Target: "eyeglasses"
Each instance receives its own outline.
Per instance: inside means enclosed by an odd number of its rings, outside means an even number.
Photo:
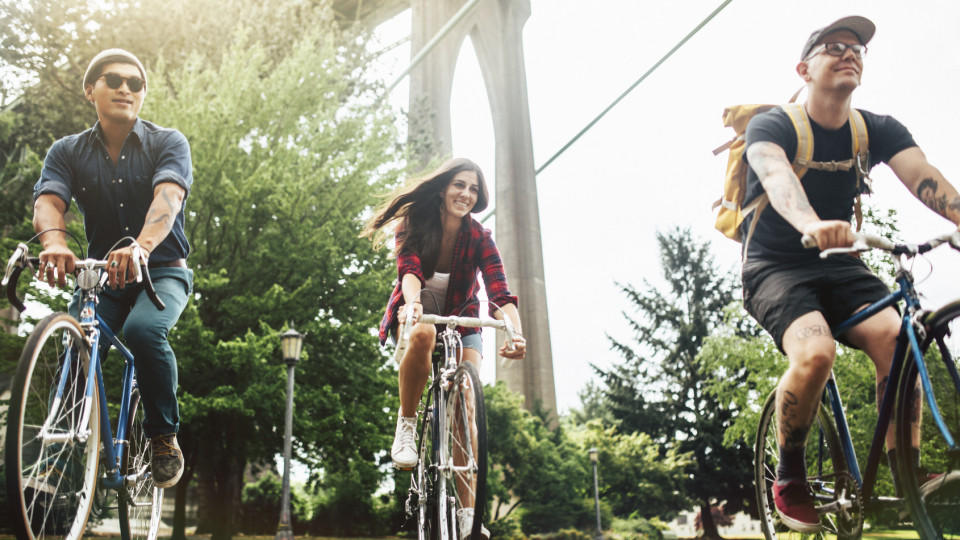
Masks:
[[[112,89],[119,89],[125,81],[130,92],[136,93],[140,92],[143,88],[145,84],[144,80],[138,77],[125,77],[112,73],[106,73],[97,78],[103,78],[107,86]]]
[[[831,56],[841,57],[845,54],[847,50],[851,50],[857,58],[861,58],[867,54],[867,46],[860,44],[849,44],[841,42],[833,42],[831,43],[824,43],[812,49],[805,59],[806,61],[820,53],[823,52]]]

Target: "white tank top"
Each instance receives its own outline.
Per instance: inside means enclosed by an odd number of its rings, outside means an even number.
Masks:
[[[429,279],[425,281],[425,288],[421,293],[421,303],[423,307],[423,312],[429,314],[442,314],[444,310],[445,299],[449,283],[450,274],[446,273],[434,272],[433,276]]]

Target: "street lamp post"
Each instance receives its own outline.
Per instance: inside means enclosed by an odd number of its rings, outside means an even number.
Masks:
[[[588,451],[593,467],[594,490],[595,500],[595,506],[597,525],[595,538],[599,540],[603,539],[599,501],[598,482],[598,475],[597,471],[598,463],[598,451],[596,447],[592,447]]]
[[[284,438],[284,466],[280,518],[275,540],[293,540],[294,536],[292,531],[290,505],[290,472],[294,383],[294,370],[300,356],[304,335],[296,331],[291,323],[290,328],[280,336],[283,358],[287,366],[288,377],[287,384],[287,395]]]

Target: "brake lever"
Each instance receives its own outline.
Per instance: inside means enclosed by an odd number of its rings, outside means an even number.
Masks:
[[[22,243],[18,243],[17,247],[7,263],[2,281],[0,281],[0,286],[5,287],[9,284],[12,275],[15,268],[23,266],[23,261],[26,257],[28,247]],[[28,260],[26,266],[30,266]]]

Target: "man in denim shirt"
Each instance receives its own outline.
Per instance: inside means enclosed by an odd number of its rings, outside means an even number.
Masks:
[[[176,359],[166,336],[183,311],[192,288],[193,274],[185,262],[190,249],[184,233],[184,203],[193,181],[189,144],[181,133],[137,118],[147,91],[146,74],[141,62],[132,54],[120,49],[107,49],[93,58],[83,78],[84,95],[94,106],[99,120],[92,128],[56,141],[47,153],[39,182],[35,184],[34,228],[38,232],[51,230],[41,235],[39,278],[65,286],[65,273],[74,271],[75,255],[67,246],[65,233],[53,229],[65,229],[65,215],[73,198],[83,216],[90,257],[108,260],[108,289],[100,296],[99,313],[113,330],[121,326],[127,343],[136,358],[136,369],[145,415],[145,431],[152,441],[152,471],[157,487],[171,487],[181,478],[184,460],[175,436],[179,426]],[[148,264],[155,288],[166,309],[158,310],[147,297],[142,285],[135,282],[134,246],[125,237],[135,238],[143,260]],[[76,315],[80,293],[75,294],[69,310]],[[121,247],[111,250],[118,241]]]

